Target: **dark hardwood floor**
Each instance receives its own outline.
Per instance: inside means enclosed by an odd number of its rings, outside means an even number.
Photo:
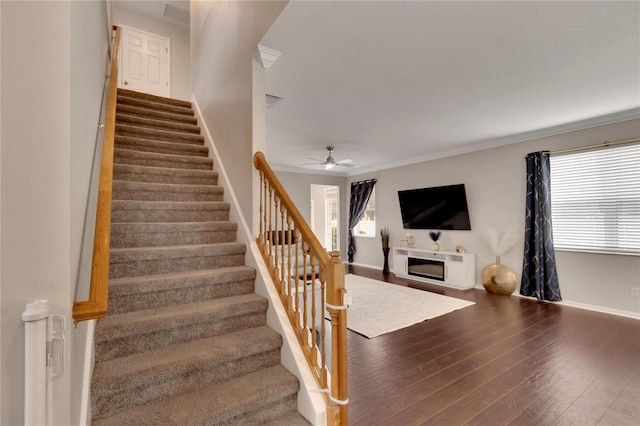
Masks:
[[[511,296],[501,296],[474,289],[463,291],[397,278],[391,273],[385,276],[378,270],[348,265],[347,272],[399,285],[404,285],[475,302],[473,306],[391,333],[370,339],[348,331],[349,380],[349,417],[351,425],[570,425],[640,425],[640,321]]]

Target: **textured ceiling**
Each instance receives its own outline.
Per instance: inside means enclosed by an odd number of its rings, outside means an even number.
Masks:
[[[291,1],[260,44],[283,53],[267,71],[267,90],[283,99],[267,110],[267,157],[276,169],[309,172],[322,167],[298,168],[311,157],[326,158],[325,145],[335,145],[335,160],[350,158],[360,165],[360,169],[335,168],[325,173],[352,174],[439,157],[640,116],[640,2],[365,2]]]

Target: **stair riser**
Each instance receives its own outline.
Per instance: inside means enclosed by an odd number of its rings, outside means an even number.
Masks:
[[[203,185],[217,185],[217,175],[213,174],[201,175],[196,175],[190,176],[186,175],[149,173],[139,173],[127,171],[119,171],[114,169],[113,179],[116,180],[155,183],[180,184]]]
[[[139,117],[154,119],[173,122],[192,125],[197,125],[197,119],[191,116],[182,114],[177,114],[166,112],[124,104],[117,104],[117,112],[122,112]]]
[[[250,411],[247,411],[238,415],[232,419],[223,423],[236,426],[250,426],[262,424],[275,420],[286,414],[297,410],[297,396],[295,391],[286,397],[269,403]],[[216,421],[218,419],[212,419],[211,424],[221,424]]]
[[[201,201],[205,202],[216,201],[223,201],[223,192],[177,192],[165,190],[164,191],[129,190],[117,188],[113,188],[113,199],[118,200],[158,201],[194,202]]]
[[[127,136],[150,140],[163,141],[175,143],[193,144],[202,146],[204,143],[204,139],[202,136],[184,133],[172,132],[168,132],[149,128],[128,126],[126,127],[116,123],[116,130],[115,134],[121,136]]]
[[[117,314],[148,309],[153,309],[168,306],[197,302],[207,300],[253,293],[255,289],[253,280],[244,281],[212,284],[195,287],[187,287],[164,291],[139,293],[125,296],[109,296],[109,314]]]
[[[266,324],[266,305],[265,310],[232,317],[217,318],[207,322],[199,322],[184,327],[168,329],[146,334],[139,334],[119,339],[96,342],[95,347],[96,361],[102,361],[168,346],[172,344],[192,341],[197,339],[217,336],[254,327],[259,327]]]
[[[135,222],[149,223],[156,222],[195,222],[224,221],[229,220],[229,210],[210,210],[206,209],[200,210],[164,210],[166,209],[151,210],[147,209],[143,210],[121,209],[114,208],[112,212],[112,222],[132,223]]]
[[[116,137],[115,143],[115,147],[119,148],[145,152],[151,152],[165,154],[204,157],[208,157],[208,148],[199,145],[183,144],[174,144],[160,143],[139,139],[130,139],[122,137]]]
[[[152,129],[166,130],[176,132],[182,132],[200,135],[200,128],[190,124],[177,123],[173,121],[166,121],[161,119],[140,117],[133,115],[124,114],[122,111],[117,111],[116,122],[119,123],[141,127]]]
[[[110,267],[110,278],[134,277],[138,276],[178,272],[183,272],[191,270],[199,270],[210,269],[233,266],[240,266],[244,264],[244,253],[239,254],[229,254],[209,256],[159,259],[118,263],[111,262]]]
[[[256,354],[227,362],[189,371],[175,377],[150,377],[147,384],[133,389],[127,388],[117,392],[104,395],[96,394],[92,406],[92,415],[96,418],[109,417],[125,409],[144,404],[163,398],[194,390],[211,383],[218,383],[242,375],[280,364],[280,350],[278,348],[265,352]]]
[[[133,155],[130,153],[123,153],[116,150],[114,156],[114,163],[120,164],[153,167],[175,168],[182,169],[205,170],[212,170],[213,160],[204,162],[198,161],[193,161],[188,158],[175,158],[165,157],[151,158]]]
[[[140,233],[125,232],[119,233],[111,232],[111,248],[127,248],[168,246],[185,245],[210,244],[216,243],[233,242],[236,238],[236,230],[230,230],[222,231],[214,230],[212,231],[196,231],[190,232],[186,231],[178,232],[162,232]]]

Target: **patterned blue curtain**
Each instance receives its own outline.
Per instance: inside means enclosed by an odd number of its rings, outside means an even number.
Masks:
[[[350,203],[349,208],[348,239],[348,261],[349,263],[353,262],[353,257],[356,251],[355,241],[353,237],[353,230],[364,214],[368,202],[374,187],[376,179],[351,183]]]
[[[527,170],[527,183],[525,229],[524,259],[520,293],[525,296],[533,296],[539,300],[556,301],[562,300],[557,276],[553,240],[551,214],[550,169],[549,152],[536,152],[528,154],[526,158]]]

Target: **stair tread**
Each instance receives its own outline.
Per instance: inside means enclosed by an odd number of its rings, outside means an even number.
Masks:
[[[162,376],[162,380],[167,380],[167,376],[172,376],[208,365],[215,364],[221,364],[240,357],[248,356],[274,349],[281,347],[281,336],[267,326],[262,326],[238,331],[218,336],[182,343],[178,343],[151,351],[138,353],[96,363],[92,380],[94,385],[99,385],[105,394],[126,387],[130,388],[148,383],[153,377]],[[105,392],[103,387],[107,387]]]
[[[116,122],[130,125],[153,126],[161,127],[164,131],[166,128],[175,129],[170,131],[184,132],[200,134],[200,127],[196,125],[185,123],[181,123],[169,120],[163,120],[158,118],[144,117],[131,114],[117,109],[116,112]]]
[[[155,291],[159,291],[192,286],[198,284],[190,283],[189,280],[205,280],[209,283],[214,283],[225,282],[233,280],[254,279],[256,275],[255,269],[244,265],[240,266],[222,267],[221,268],[190,271],[132,277],[114,278],[109,280],[110,294],[116,296],[122,293],[127,294],[134,294]]]
[[[287,414],[278,418],[262,424],[261,426],[307,426],[312,424],[304,418],[299,412],[295,411]]]
[[[164,112],[168,112],[189,117],[194,117],[194,112],[192,108],[156,102],[136,97],[133,97],[122,94],[118,94],[117,99],[117,106],[124,105],[131,105]]]
[[[230,208],[230,204],[228,202],[220,201],[150,201],[128,200],[113,200],[112,204],[121,209],[129,208],[138,210],[145,209],[183,210],[200,210],[204,209],[217,210],[225,210]]]
[[[179,131],[173,131],[133,125],[128,123],[116,122],[116,135],[120,134],[119,131],[129,132],[138,135],[150,135],[158,137],[164,137],[169,138],[172,140],[183,140],[196,141],[201,144],[204,143],[204,137],[198,134],[187,133]],[[142,137],[140,138],[144,139],[146,138]]]
[[[113,182],[114,190],[121,189],[141,191],[158,191],[181,192],[219,193],[224,192],[224,188],[218,185],[194,184],[181,184],[165,183],[145,182],[121,180],[114,179]]]
[[[151,147],[155,147],[161,149],[177,149],[186,151],[201,152],[208,152],[208,148],[206,146],[198,144],[190,144],[170,142],[171,141],[156,140],[144,138],[140,138],[133,136],[115,135],[115,144],[134,143]]]
[[[118,94],[133,98],[141,99],[145,99],[156,103],[167,104],[184,107],[185,108],[191,108],[192,106],[191,102],[174,98],[166,97],[138,91],[127,89],[122,88],[118,88]]]
[[[111,232],[141,233],[158,232],[175,232],[184,230],[188,230],[193,232],[197,231],[218,230],[237,230],[237,223],[229,221],[209,221],[207,222],[163,222],[141,223],[117,222],[111,224]]]
[[[267,300],[253,293],[244,295],[232,296],[181,305],[177,305],[138,311],[109,315],[98,321],[95,334],[95,343],[159,331],[207,321],[213,318],[224,318],[244,315],[250,313],[266,310]]]
[[[175,160],[179,160],[197,163],[213,164],[213,160],[207,157],[189,156],[174,154],[157,153],[151,152],[134,150],[125,148],[114,148],[115,153],[119,152],[140,158],[158,159]],[[113,164],[120,164],[115,159]]]
[[[94,421],[93,425],[152,424],[175,425],[196,424],[224,424],[232,422],[234,418],[250,410],[258,409],[297,392],[299,388],[298,380],[282,366],[278,365],[229,380],[225,382],[212,384],[200,389],[131,409],[106,419]]]
[[[122,261],[134,261],[172,258],[193,257],[198,255],[203,256],[222,255],[240,253],[246,253],[246,247],[243,243],[235,242],[189,245],[184,245],[149,247],[115,248],[110,249],[110,253],[111,263]]]
[[[212,170],[194,169],[185,169],[165,167],[159,167],[139,165],[125,164],[114,163],[114,171],[118,170],[121,171],[133,172],[149,174],[175,174],[181,176],[216,176],[217,178],[218,173]]]
[[[168,111],[160,111],[156,109],[120,103],[117,106],[117,111],[125,112],[131,115],[137,116],[154,118],[155,117],[168,121],[184,122],[190,124],[197,125],[197,119],[191,115],[173,113]]]

